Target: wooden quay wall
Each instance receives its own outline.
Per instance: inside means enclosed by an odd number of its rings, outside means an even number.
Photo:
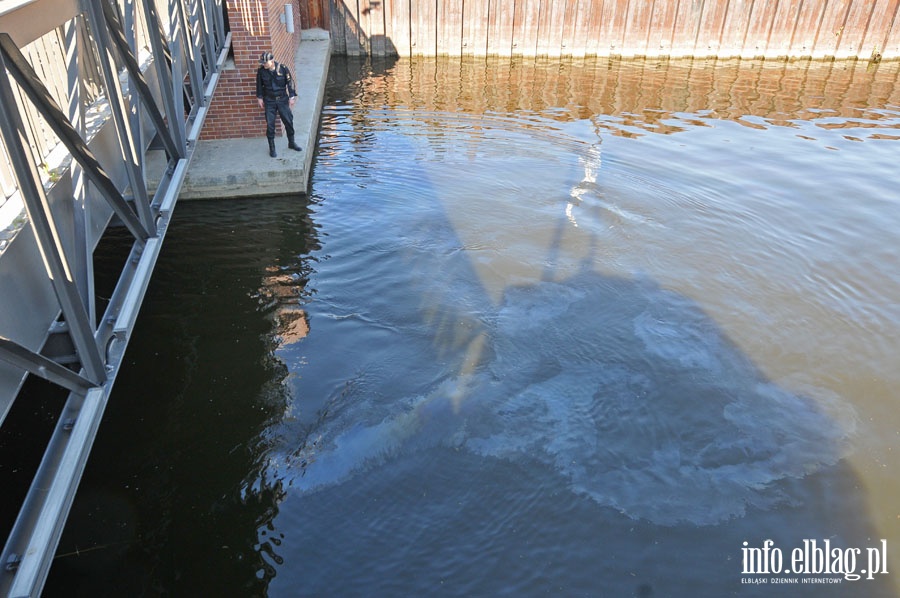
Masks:
[[[741,58],[788,59],[792,58],[881,60],[900,58],[900,0],[298,0],[304,28],[319,27],[331,32],[334,53],[347,55],[448,56],[557,56]]]

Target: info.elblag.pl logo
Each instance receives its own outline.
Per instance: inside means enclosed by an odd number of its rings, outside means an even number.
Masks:
[[[877,546],[861,548],[856,547],[844,548],[832,545],[830,540],[803,539],[801,546],[797,546],[787,553],[775,545],[774,540],[766,539],[761,547],[751,547],[745,540],[742,550],[742,574],[757,576],[766,575],[779,577],[761,577],[742,578],[742,583],[840,583],[845,580],[854,581],[864,578],[872,581],[876,575],[887,575],[887,541],[883,538]]]

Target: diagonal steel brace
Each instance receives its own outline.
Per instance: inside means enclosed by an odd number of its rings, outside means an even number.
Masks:
[[[36,353],[5,337],[0,336],[0,359],[65,388],[73,392],[82,393],[88,389],[97,385],[78,374],[43,355]]]
[[[93,153],[66,117],[30,64],[7,33],[0,33],[0,52],[4,53],[7,69],[32,102],[45,117],[48,124],[54,132],[66,146],[74,159],[81,165],[90,181],[98,188],[104,197],[135,238],[145,241],[150,235],[146,229],[128,205]]]
[[[151,117],[170,158],[182,159],[185,155],[184,147],[178,147],[170,134],[166,123],[156,104],[151,91],[129,46],[120,23],[110,3],[102,2],[103,15],[111,35],[111,39],[132,79],[139,95]]]

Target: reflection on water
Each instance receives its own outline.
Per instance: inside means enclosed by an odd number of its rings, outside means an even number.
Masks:
[[[532,114],[542,130],[546,119],[561,121],[596,119],[612,134],[633,137],[653,133],[670,134],[697,127],[713,126],[716,120],[730,120],[749,127],[786,126],[802,129],[802,121],[813,121],[818,129],[856,129],[862,139],[900,139],[896,118],[900,100],[900,61],[874,64],[863,61],[668,60],[613,60],[601,58],[559,63],[535,61],[429,60],[401,61],[384,76],[373,73],[360,90],[369,110],[383,106],[441,111],[502,118],[515,117],[519,124]]]
[[[900,540],[896,451],[900,421],[893,406],[900,337],[900,201],[894,172],[900,109],[896,63],[634,62],[434,61],[365,62],[334,57],[310,199],[181,205],[142,319],[147,353],[165,352],[166,372],[153,405],[118,409],[123,426],[103,430],[80,507],[90,512],[92,490],[111,488],[127,498],[137,532],[106,564],[132,573],[133,587],[150,592],[289,596],[514,595],[769,596],[779,589],[742,584],[741,548],[772,540],[787,553],[809,538],[864,550],[886,539],[891,572]],[[790,596],[899,596],[893,574],[862,582],[791,587]],[[95,570],[70,559],[50,581],[103,589]],[[67,546],[110,541],[99,526],[67,531]],[[122,376],[117,393],[145,397],[147,376]],[[147,437],[124,433],[130,417],[149,418]]]

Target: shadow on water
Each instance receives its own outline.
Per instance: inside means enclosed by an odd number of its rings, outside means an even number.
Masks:
[[[274,595],[407,595],[492,596],[510,592],[516,595],[706,596],[771,594],[741,587],[743,542],[760,549],[769,538],[787,556],[807,539],[842,547],[880,547],[856,475],[843,459],[851,440],[845,421],[835,421],[811,400],[771,384],[694,303],[647,280],[619,280],[587,271],[567,279],[509,289],[497,311],[488,315],[452,369],[460,375],[436,379],[428,392],[377,405],[352,389],[334,397],[312,426],[283,422],[278,433],[285,445],[272,447],[266,479],[292,499],[260,537],[288,537],[284,545],[272,546]],[[797,595],[894,596],[886,575],[852,589],[820,586]]]
[[[813,399],[773,384],[696,302],[642,276],[622,277],[599,272],[590,234],[583,236],[587,255],[575,269],[555,268],[568,215],[559,203],[546,260],[495,295],[474,256],[491,254],[492,248],[466,245],[446,207],[400,217],[363,187],[371,134],[364,107],[350,116],[349,131],[324,120],[322,157],[344,156],[328,137],[353,136],[356,146],[335,176],[345,197],[315,197],[311,209],[293,199],[181,204],[164,250],[48,582],[47,595],[397,596],[596,595],[623,596],[895,596],[888,576],[833,586],[743,586],[741,548],[771,540],[787,554],[808,538],[846,548],[878,546],[862,486],[844,456],[853,448],[853,411],[841,400]],[[396,65],[335,59],[327,92],[330,103],[368,93],[379,99],[400,91],[379,86]],[[441,205],[426,171],[415,173],[416,197]],[[329,220],[327,200],[351,205],[354,183],[367,195],[358,212],[346,206]],[[469,85],[440,89],[452,106]],[[317,195],[333,191],[323,173],[312,180]],[[524,83],[512,89],[545,89]]]
[[[265,596],[266,578],[255,531],[275,516],[279,488],[267,487],[248,492],[244,486],[248,473],[260,467],[259,433],[285,408],[280,381],[286,374],[283,364],[271,358],[271,346],[281,337],[297,339],[302,332],[302,315],[297,306],[304,301],[305,282],[311,268],[309,253],[317,248],[316,233],[304,200],[293,197],[255,201],[187,203],[180,205],[142,309],[135,334],[104,419],[45,589],[45,595],[141,596],[174,595]],[[98,278],[115,272],[105,272],[102,258],[98,260]]]
[[[768,538],[788,556],[807,539],[862,549],[880,546],[858,479],[844,458],[852,448],[855,411],[841,399],[813,399],[774,385],[695,302],[644,277],[623,278],[599,273],[592,255],[573,273],[547,269],[531,283],[508,286],[497,303],[491,299],[448,215],[431,213],[420,221],[421,246],[410,249],[388,243],[380,251],[404,255],[402,270],[391,282],[421,300],[416,327],[428,328],[431,345],[392,350],[383,346],[416,341],[389,335],[369,349],[390,364],[403,363],[402,353],[415,351],[415,378],[425,381],[420,392],[405,395],[370,379],[365,364],[345,370],[346,385],[306,404],[295,395],[297,415],[275,426],[266,480],[281,487],[291,499],[264,535],[299,536],[273,547],[277,560],[274,595],[502,595],[673,595],[677,596],[778,595],[774,582],[761,590],[742,585],[742,546],[761,547]],[[859,586],[804,586],[803,595],[895,595],[884,574]],[[392,332],[404,328],[404,314],[374,309],[378,327]],[[356,318],[361,332],[376,323],[353,301],[334,318]],[[425,174],[419,174],[417,197],[438,195]],[[367,129],[364,109],[350,117],[358,134]],[[356,66],[376,78],[369,63]],[[557,237],[548,254],[561,252]]]
[[[480,314],[483,327],[472,329],[456,368],[462,375],[442,379],[426,394],[396,401],[386,413],[366,413],[352,407],[329,408],[316,437],[293,456],[295,485],[307,492],[342,482],[404,453],[439,446],[462,448],[487,457],[535,462],[561,474],[565,486],[629,517],[664,525],[687,523],[706,526],[744,515],[750,510],[795,503],[788,482],[837,464],[847,447],[852,411],[840,422],[834,421],[812,401],[779,388],[767,380],[694,303],[647,280],[616,279],[587,270],[570,278],[508,289],[496,312]]]

